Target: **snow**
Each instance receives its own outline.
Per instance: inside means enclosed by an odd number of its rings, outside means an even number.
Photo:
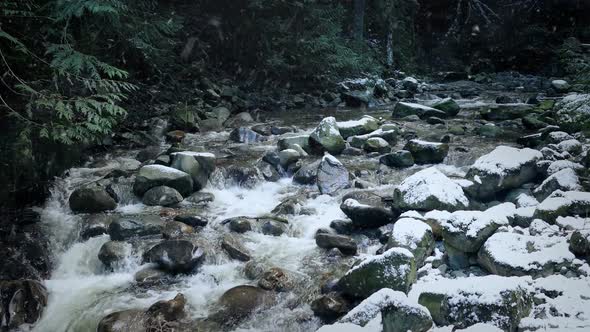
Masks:
[[[140,176],[146,176],[145,172],[152,170],[158,171],[158,172],[176,176],[180,177],[185,176],[188,174],[184,172],[174,168],[161,165],[146,165],[148,166],[143,166],[140,170],[138,174]]]
[[[404,218],[408,218],[423,219],[423,217],[419,212],[414,210],[410,210],[403,213],[399,216],[399,219]]]
[[[590,230],[590,218],[574,217],[569,216],[567,217],[558,217],[556,220],[556,224],[564,229],[573,231],[578,230]]]
[[[533,207],[538,205],[539,203],[536,198],[525,193],[521,193],[516,197],[516,201],[515,204],[520,208]]]
[[[563,152],[573,152],[582,148],[582,145],[578,140],[574,139],[570,139],[561,142],[557,145],[558,149]]]
[[[540,151],[528,148],[520,149],[507,146],[499,146],[491,152],[477,159],[471,168],[490,174],[494,174],[503,175],[510,171],[515,171],[519,169],[527,163],[534,162],[542,158],[542,155]]]
[[[391,232],[391,236],[395,241],[397,245],[412,249],[412,250],[416,249],[418,243],[425,237],[428,232],[432,233],[431,227],[427,224],[420,220],[411,218],[404,218],[397,221],[394,225],[393,231]]]
[[[451,213],[447,211],[443,210],[444,211],[438,210],[433,210],[424,214],[424,218],[429,219],[431,219],[441,221],[446,221],[451,215]]]
[[[213,153],[203,152],[185,151],[181,151],[183,152],[176,152],[171,154],[171,156],[178,155],[176,154],[183,155],[198,157],[211,158],[215,158],[215,156]]]
[[[413,109],[419,109],[427,111],[434,110],[438,112],[441,112],[437,110],[431,107],[430,107],[415,103],[404,102],[400,102],[398,103],[402,105]]]
[[[569,250],[569,245],[567,241],[564,237],[543,235],[539,236],[533,236],[504,232],[498,232],[491,236],[484,244],[482,250],[486,251],[492,256],[494,261],[504,265],[525,270],[529,273],[536,270],[542,270],[545,265],[550,264],[559,264],[570,263],[575,257]]]
[[[382,309],[389,306],[402,307],[411,312],[419,313],[423,315],[430,316],[429,311],[423,306],[414,301],[409,300],[407,296],[403,292],[397,291],[387,288],[383,288],[364,300],[338,321],[341,323],[352,323],[357,325],[364,326],[370,321],[380,314]]]
[[[446,230],[452,233],[459,233],[464,232],[469,237],[476,238],[481,230],[482,230],[493,224],[500,225],[508,225],[508,221],[505,213],[502,213],[501,209],[508,206],[503,204],[503,206],[491,208],[485,211],[459,211],[453,212],[443,226]],[[512,216],[516,210],[513,204],[507,212],[512,212]]]
[[[567,160],[559,160],[551,163],[547,170],[547,174],[550,175],[554,174],[561,170],[569,168],[576,170],[582,169],[584,168],[581,164],[577,163]]]
[[[469,205],[469,201],[460,185],[451,180],[434,167],[431,167],[420,171],[405,179],[397,188],[403,193],[404,202],[408,204],[418,204],[432,196],[436,197],[440,202],[453,205],[461,204],[465,206]]]
[[[586,192],[576,191],[569,191],[565,192],[560,190],[556,190],[547,198],[537,206],[537,210],[544,211],[555,211],[562,207],[570,205],[578,202],[588,204],[590,204],[590,193]]]
[[[557,181],[561,189],[570,190],[580,190],[581,188],[578,177],[576,173],[573,169],[569,168],[564,168],[554,173],[543,181],[539,187],[535,191],[535,193],[539,192],[547,185],[552,181]]]
[[[407,297],[411,300],[417,301],[419,297],[422,293],[429,293],[442,294],[451,297],[453,303],[470,303],[489,304],[489,305],[501,303],[504,292],[521,289],[527,291],[531,291],[530,283],[532,282],[531,276],[521,277],[505,277],[494,275],[487,276],[460,278],[452,279],[442,278],[431,280],[427,280],[419,279],[414,285]]]
[[[457,332],[502,332],[504,331],[494,325],[483,323],[478,323],[467,328],[458,330],[454,330]]]
[[[548,134],[549,139],[554,142],[560,142],[573,139],[573,137],[567,133],[562,131],[555,131]]]
[[[357,120],[351,120],[347,121],[337,122],[337,127],[340,128],[347,128],[347,129],[361,126],[365,126],[368,123],[373,122],[377,122],[377,119],[369,115],[364,115],[361,119]]]
[[[376,264],[382,263],[387,260],[390,256],[397,255],[402,255],[406,256],[410,259],[413,259],[413,255],[408,249],[395,247],[388,250],[380,255],[376,255],[365,258],[362,262],[352,267],[346,274],[347,275],[354,271],[370,264],[378,263]],[[406,270],[411,268],[409,265],[402,265],[397,267],[398,269],[394,266],[386,266],[389,270],[388,272],[392,274],[402,275],[406,274]]]
[[[435,142],[425,141],[417,139],[411,139],[410,142],[424,146],[429,147],[437,147],[442,145],[445,143],[439,143]]]

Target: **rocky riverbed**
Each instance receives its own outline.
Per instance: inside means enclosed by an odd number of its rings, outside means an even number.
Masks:
[[[160,142],[141,149],[115,148],[56,179],[48,202],[37,210],[41,219],[35,225],[49,240],[36,251],[46,251],[53,266],[50,275],[35,275],[2,284],[3,326],[38,331],[358,331],[531,331],[538,330],[587,331],[590,327],[590,228],[589,141],[575,126],[589,116],[590,96],[567,92],[560,82],[554,82],[549,94],[539,94],[537,85],[527,89],[476,83],[427,84],[408,78],[394,82],[349,81],[341,101],[358,107],[330,107],[259,114],[255,120],[249,113],[231,114],[219,108],[200,121],[200,133],[191,133],[178,125],[178,117],[152,119],[152,131]]]

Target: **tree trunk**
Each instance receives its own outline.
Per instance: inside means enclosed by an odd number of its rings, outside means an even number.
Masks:
[[[355,40],[360,43],[363,41],[364,29],[364,19],[366,3],[366,0],[354,0],[353,23],[353,36]]]

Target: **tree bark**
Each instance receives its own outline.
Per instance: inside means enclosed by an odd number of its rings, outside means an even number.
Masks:
[[[353,23],[353,36],[355,40],[359,43],[363,41],[364,33],[364,19],[366,3],[366,0],[354,0]]]

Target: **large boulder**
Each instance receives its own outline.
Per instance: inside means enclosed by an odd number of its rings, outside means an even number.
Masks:
[[[340,122],[337,122],[337,126],[342,137],[345,139],[351,136],[367,134],[376,130],[379,128],[378,120],[373,117],[369,115],[364,115],[361,119],[357,120],[353,120]]]
[[[568,130],[574,131],[582,129],[590,124],[590,94],[579,94],[576,93],[565,96],[562,100],[555,104],[554,110],[557,110],[557,120],[560,125],[568,126]]]
[[[142,196],[151,188],[159,186],[167,186],[175,189],[184,197],[189,196],[193,191],[193,181],[190,175],[177,169],[160,165],[148,165],[142,167],[137,174],[133,188],[135,195]]]
[[[122,219],[115,220],[110,223],[108,229],[108,233],[113,241],[121,241],[133,238],[160,234],[162,230],[162,224],[133,218],[120,218]]]
[[[444,143],[429,142],[416,139],[414,139],[407,142],[403,149],[404,150],[410,151],[414,159],[417,164],[421,164],[438,163],[442,162],[447,155],[449,150],[448,144]]]
[[[203,262],[204,258],[204,254],[203,250],[190,241],[186,240],[166,240],[157,244],[144,253],[143,258],[144,262],[155,263],[162,269],[175,273],[187,273],[191,272]]]
[[[558,190],[565,191],[577,191],[582,189],[579,179],[576,173],[573,169],[569,168],[565,168],[551,175],[542,182],[533,192],[538,201],[542,201],[551,195],[554,191]]]
[[[396,218],[399,214],[393,211],[385,205],[381,196],[369,191],[349,193],[343,197],[343,201],[340,207],[343,212],[351,219],[353,225],[359,228],[376,228],[394,222]]]
[[[150,189],[145,193],[142,200],[145,205],[152,206],[173,206],[183,201],[183,196],[175,189],[170,187],[164,186],[158,186]]]
[[[588,211],[590,211],[590,192],[572,191],[566,191],[556,190],[538,205],[534,213],[534,218],[541,219],[549,223],[555,223],[556,219],[561,216],[587,215]]]
[[[461,186],[447,177],[434,167],[431,167],[420,171],[405,179],[394,191],[394,206],[401,210],[442,210],[453,211],[466,208],[469,204],[469,201],[465,195]]]
[[[309,150],[309,143],[310,135],[306,134],[289,134],[281,137],[277,142],[277,146],[279,151],[292,148],[295,143],[305,150]]]
[[[321,248],[328,249],[336,248],[340,250],[343,254],[348,255],[355,255],[357,252],[357,245],[355,241],[351,238],[347,236],[327,233],[317,233],[315,237],[316,244]]]
[[[215,170],[216,164],[216,159],[215,155],[211,153],[186,151],[182,152],[171,153],[171,167],[177,169],[190,175],[193,182],[193,191],[197,191],[200,190],[206,186],[210,175]],[[179,189],[179,191],[184,197],[189,196],[184,194]]]
[[[316,178],[317,185],[321,194],[326,194],[330,195],[334,194],[342,189],[350,187],[350,182],[348,170],[346,168],[340,161],[330,154],[326,154],[322,159],[317,170],[317,180]]]
[[[372,137],[367,140],[363,146],[363,148],[366,152],[370,153],[375,152],[381,154],[387,153],[391,151],[391,148],[388,142],[381,138],[377,137]]]
[[[566,238],[558,236],[550,237],[546,235],[536,236],[523,235],[514,233],[500,232],[491,236],[480,249],[478,255],[478,263],[491,273],[504,276],[524,276],[529,275],[534,278],[543,276],[545,277],[560,272],[561,268],[569,266],[576,257],[569,250],[569,246]]]
[[[251,258],[251,254],[248,249],[243,246],[240,242],[237,237],[231,234],[224,234],[222,241],[221,246],[228,254],[231,258],[242,261],[249,261]]]
[[[304,164],[293,176],[293,182],[300,184],[305,185],[315,184],[317,179],[318,170],[321,160],[318,160],[313,162]]]
[[[431,106],[434,108],[440,110],[446,113],[448,117],[452,117],[457,115],[460,111],[460,107],[455,100],[449,97],[437,101]]]
[[[414,103],[402,102],[398,102],[394,108],[392,114],[392,118],[402,118],[407,116],[416,115],[422,119],[434,116],[435,117],[443,118],[447,117],[447,113],[444,111],[430,107],[419,104]]]
[[[534,109],[534,105],[524,104],[489,104],[486,108],[481,114],[484,119],[491,121],[501,121],[518,119],[530,114],[530,111]]]
[[[37,281],[31,280],[15,280],[11,281],[3,280],[0,283],[0,312],[2,319],[0,323],[1,330],[12,331],[20,331],[20,327],[24,325],[32,325],[40,319],[47,304],[48,296],[48,292],[44,285]]]
[[[259,309],[266,308],[275,303],[275,297],[272,292],[263,289],[255,286],[246,285],[242,285],[231,288],[224,293],[219,300],[220,310],[214,314],[212,318],[228,325],[234,324],[245,318]]]
[[[403,217],[396,221],[393,228],[386,245],[386,249],[397,247],[408,249],[413,254],[415,258],[417,268],[421,267],[428,256],[430,256],[434,249],[435,243],[434,236],[431,227],[424,222],[418,219]]]
[[[389,288],[407,293],[416,278],[416,266],[414,258],[411,252],[403,248],[391,248],[382,254],[367,258],[357,265],[353,266],[338,282],[338,285],[345,294],[355,297],[364,299],[383,288]]]
[[[113,198],[103,187],[83,187],[75,190],[69,197],[69,204],[72,211],[80,213],[96,213],[116,209],[117,205],[116,201]]]
[[[383,155],[379,158],[380,163],[390,167],[396,167],[400,168],[409,167],[414,165],[414,159],[410,151],[404,150],[400,150],[395,152],[394,152]]]
[[[337,123],[334,117],[328,117],[323,119],[310,135],[309,140],[310,147],[315,150],[322,151],[326,151],[332,154],[339,154],[345,149],[345,142],[339,131]]]
[[[458,328],[464,328],[479,323],[491,323],[506,331],[516,331],[522,318],[527,317],[531,310],[533,302],[528,283],[531,281],[530,277],[505,277],[490,275],[490,276],[449,279],[440,279],[433,281],[429,281],[415,285],[409,295],[410,300],[416,300],[428,309],[434,322],[440,326],[453,325]]]
[[[98,325],[96,332],[146,332],[146,324],[143,310],[131,309],[114,312],[102,318]]]
[[[99,260],[108,268],[112,269],[121,265],[124,264],[126,258],[130,256],[131,252],[131,245],[125,242],[119,241],[108,241],[102,245],[99,251],[98,256]]]
[[[539,151],[527,148],[521,149],[505,146],[499,146],[491,152],[477,159],[475,163],[470,167],[466,177],[474,183],[466,188],[466,193],[475,198],[485,200],[490,200],[494,198],[496,193],[510,189],[519,187],[523,184],[532,181],[537,175],[537,161],[541,159],[543,155]]]

